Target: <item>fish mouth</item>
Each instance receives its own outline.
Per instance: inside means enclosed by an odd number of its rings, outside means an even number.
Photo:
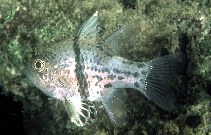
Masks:
[[[33,69],[33,65],[27,64],[26,65],[24,69],[23,73],[26,77],[28,80],[29,84],[31,83],[39,89],[45,94],[49,96],[52,96],[54,89],[50,87],[45,83],[43,82],[41,78],[37,75]]]

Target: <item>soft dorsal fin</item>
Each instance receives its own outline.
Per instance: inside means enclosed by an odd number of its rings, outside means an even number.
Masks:
[[[138,35],[138,31],[136,26],[132,24],[128,24],[123,26],[107,38],[103,44],[101,45],[103,50],[104,51],[111,55],[118,55],[123,54],[125,53],[125,49],[129,48],[133,46],[137,40],[136,39]]]
[[[105,109],[107,113],[108,114],[111,121],[114,125],[114,126],[118,127],[122,127],[122,126],[126,125],[127,119],[127,106],[125,102],[124,102],[126,98],[127,95],[123,92],[126,92],[122,90],[114,90],[112,87],[112,90],[108,90],[109,92],[104,95],[102,99],[102,102]]]
[[[83,23],[77,32],[76,31],[75,38],[77,38],[78,39],[80,43],[86,44],[87,43],[89,44],[96,41],[97,35],[98,32],[100,31],[98,19],[98,11],[96,11],[88,20]]]

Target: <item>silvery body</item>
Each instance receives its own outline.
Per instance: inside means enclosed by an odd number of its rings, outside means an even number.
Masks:
[[[118,94],[121,88],[131,88],[140,92],[164,110],[171,111],[175,108],[174,103],[174,96],[168,86],[169,81],[176,76],[177,72],[184,64],[183,55],[179,53],[161,57],[145,63],[136,62],[119,57],[115,55],[111,56],[104,52],[100,44],[95,43],[98,31],[99,33],[98,12],[97,12],[85,22],[76,33],[73,39],[67,40],[56,44],[50,45],[36,54],[27,65],[25,72],[27,76],[33,83],[33,84],[47,95],[62,101],[70,117],[72,122],[79,126],[83,126],[88,123],[92,122],[97,112],[93,103],[93,101],[103,102],[102,103],[111,120],[114,124],[121,125],[128,115],[121,112],[127,112],[124,102],[121,100],[122,96]],[[114,33],[104,41],[110,46],[110,48],[118,49],[118,44],[124,44],[121,40],[127,32],[130,27],[124,26],[122,28]]]

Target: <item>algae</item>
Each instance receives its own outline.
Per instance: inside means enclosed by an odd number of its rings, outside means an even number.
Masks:
[[[3,89],[2,94],[7,95],[12,94],[14,99],[22,102],[23,106],[24,121],[25,129],[27,134],[103,134],[141,134],[145,135],[158,134],[166,135],[193,134],[211,134],[211,96],[210,92],[211,78],[211,5],[210,0],[205,0],[201,1],[197,0],[188,1],[176,0],[132,0],[128,1],[122,0],[117,1],[107,0],[101,0],[97,2],[93,0],[86,0],[82,1],[76,0],[64,0],[60,1],[54,0],[37,0],[33,1],[23,0],[1,0],[0,11],[0,61],[1,65],[0,76],[0,84]],[[127,90],[128,95],[133,98],[127,99],[128,109],[128,123],[126,127],[118,128],[113,127],[100,104],[97,104],[98,108],[98,115],[95,122],[82,128],[77,127],[69,120],[64,108],[60,102],[46,96],[31,84],[27,80],[24,74],[24,66],[31,55],[47,44],[52,44],[71,37],[82,22],[92,15],[97,9],[100,14],[100,22],[102,29],[101,38],[104,39],[125,24],[132,23],[136,25],[139,32],[134,46],[126,46],[119,56],[136,61],[146,61],[159,56],[180,51],[186,53],[188,57],[188,62],[187,71],[184,76],[177,79],[174,87],[177,98],[177,112],[169,113],[162,110],[147,100],[140,94],[133,91]]]

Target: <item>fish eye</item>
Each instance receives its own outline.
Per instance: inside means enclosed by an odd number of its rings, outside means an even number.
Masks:
[[[45,61],[44,61],[40,59],[36,59],[34,62],[33,66],[35,67],[33,68],[39,72],[41,72],[45,70]]]

